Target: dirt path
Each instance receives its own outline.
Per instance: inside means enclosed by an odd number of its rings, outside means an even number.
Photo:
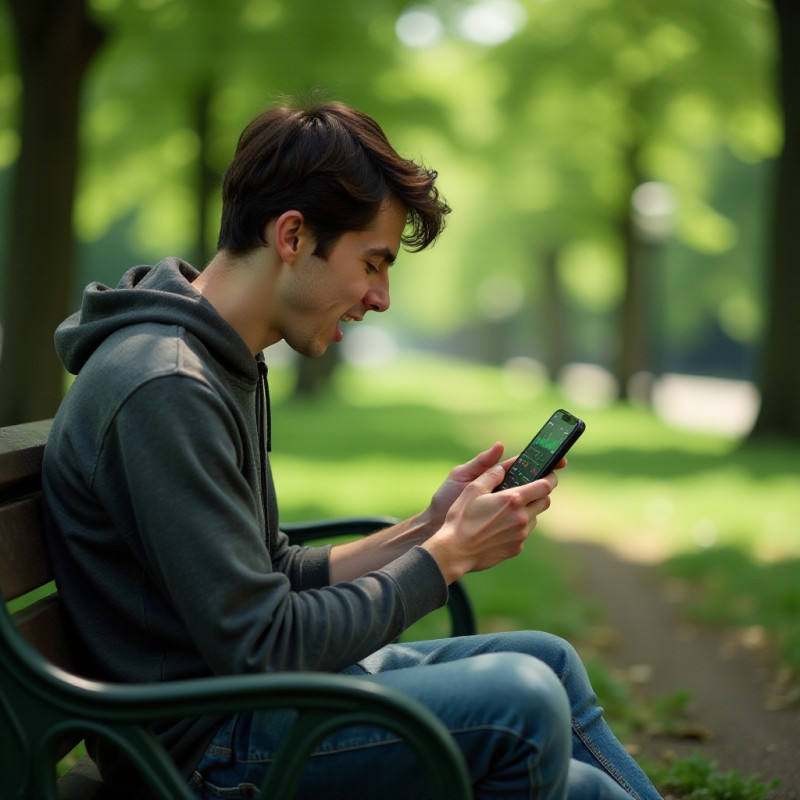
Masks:
[[[680,616],[680,604],[670,594],[671,585],[662,580],[654,566],[626,561],[599,545],[572,541],[565,544],[573,554],[583,574],[582,585],[606,607],[612,645],[603,654],[619,670],[645,678],[639,689],[649,697],[668,696],[685,689],[691,696],[689,714],[700,730],[707,729],[711,737],[704,741],[673,738],[654,738],[642,743],[645,754],[657,758],[668,752],[684,757],[698,750],[717,761],[721,771],[734,769],[744,776],[759,775],[763,780],[781,779],[781,785],[772,793],[773,800],[800,800],[800,707],[783,703],[775,686],[775,672],[762,647],[747,647],[740,638],[734,642],[731,636],[690,625]]]

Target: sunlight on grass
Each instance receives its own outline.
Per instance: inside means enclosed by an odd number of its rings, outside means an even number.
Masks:
[[[369,457],[348,456],[344,465],[322,457],[311,466],[308,458],[275,455],[273,459],[276,487],[281,503],[281,518],[295,521],[311,517],[386,514],[406,517],[425,506],[435,490],[453,465],[447,460],[419,460],[373,456]],[[313,492],[306,491],[313,486]]]
[[[286,518],[316,507],[320,513],[387,513],[404,516],[421,509],[451,466],[461,462],[498,440],[506,442],[508,454],[521,450],[552,410],[567,403],[552,387],[512,385],[502,370],[425,356],[403,357],[388,367],[366,371],[343,366],[337,374],[335,392],[313,405],[290,400],[291,371],[271,373],[275,405],[273,465]],[[595,410],[571,403],[568,408],[586,420],[587,430],[570,457],[570,466],[562,475],[553,507],[542,521],[542,530],[562,536],[604,542],[634,557],[661,558],[677,552],[701,551],[715,545],[737,545],[763,560],[800,556],[796,525],[800,517],[800,481],[796,449],[742,448],[735,437],[679,431],[658,420],[649,410],[617,405]]]

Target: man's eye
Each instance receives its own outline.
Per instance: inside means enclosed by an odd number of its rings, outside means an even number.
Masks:
[[[365,262],[366,268],[367,268],[367,272],[371,273],[375,273],[379,272],[379,266],[375,265],[370,262]]]

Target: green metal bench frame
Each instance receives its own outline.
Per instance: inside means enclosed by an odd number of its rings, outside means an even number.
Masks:
[[[94,764],[86,756],[57,782],[55,765],[60,757],[88,733],[99,734],[114,742],[141,774],[155,796],[164,800],[194,800],[191,790],[147,725],[160,719],[260,709],[296,709],[298,714],[257,797],[267,800],[288,800],[293,797],[311,750],[330,732],[356,724],[371,724],[391,730],[407,742],[419,758],[432,798],[463,800],[472,796],[464,758],[444,725],[423,705],[402,693],[357,677],[319,673],[231,676],[143,685],[104,684],[80,678],[70,671],[67,637],[42,538],[41,501],[41,463],[50,420],[0,429],[0,583],[5,601],[0,605],[0,798],[14,800],[94,800],[107,796]],[[338,535],[368,533],[394,520],[361,518],[290,526],[293,539],[299,542]],[[474,617],[468,598],[460,585],[451,588],[451,616],[454,635],[474,632]],[[35,601],[13,613],[6,604],[36,589],[40,594]]]

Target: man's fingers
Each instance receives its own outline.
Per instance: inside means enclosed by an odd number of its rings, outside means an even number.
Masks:
[[[505,492],[514,492],[528,505],[550,495],[558,484],[558,478],[556,474],[551,472],[547,476],[538,479],[531,482],[508,488]]]
[[[473,459],[469,462],[467,466],[473,466],[477,467],[482,471],[496,464],[501,456],[505,446],[500,442],[496,442],[492,447],[480,453]]]
[[[501,442],[497,442],[490,448],[480,453],[468,462],[454,468],[451,473],[451,478],[462,482],[469,482],[475,479],[481,475],[488,469],[497,463],[502,454],[504,447]]]
[[[480,476],[473,481],[471,485],[477,488],[479,493],[484,492],[491,492],[494,488],[500,484],[505,474],[505,470],[501,464],[496,464],[483,472]]]

